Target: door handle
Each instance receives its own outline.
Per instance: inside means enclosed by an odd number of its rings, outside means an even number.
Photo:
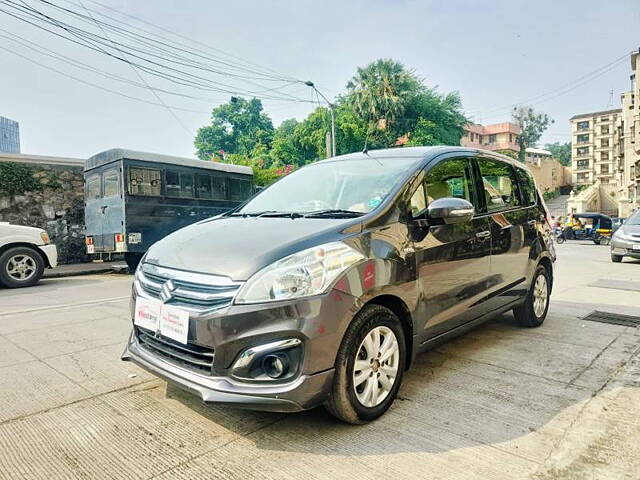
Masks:
[[[477,238],[486,238],[490,236],[491,234],[491,232],[489,231],[483,231],[475,234]]]

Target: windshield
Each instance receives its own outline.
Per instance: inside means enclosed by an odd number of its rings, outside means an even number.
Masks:
[[[639,209],[629,217],[625,223],[627,225],[640,225],[640,209]]]
[[[300,214],[329,211],[355,212],[363,214],[371,211],[383,202],[397,182],[418,162],[417,158],[372,158],[367,159],[332,161],[313,164],[292,173],[258,195],[235,214],[252,215],[272,213],[296,213]]]

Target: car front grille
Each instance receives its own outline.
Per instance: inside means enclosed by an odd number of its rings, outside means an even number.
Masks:
[[[137,270],[135,279],[136,287],[145,296],[157,299],[167,304],[177,306],[193,312],[202,313],[211,312],[225,307],[231,304],[242,283],[232,281],[229,277],[188,272],[157,266],[145,263]],[[171,288],[163,288],[166,284]]]
[[[135,328],[136,337],[140,346],[150,352],[163,358],[172,363],[189,369],[199,373],[203,373],[208,375],[212,374],[214,355],[214,349],[191,344],[182,344],[161,335],[156,335],[149,330],[139,327]]]

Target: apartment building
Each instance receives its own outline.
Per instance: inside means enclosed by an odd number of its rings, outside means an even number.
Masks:
[[[571,169],[562,165],[559,160],[553,157],[551,152],[547,150],[536,148],[526,148],[525,162],[528,164],[531,171],[541,192],[545,193],[556,191],[561,188],[571,184]]]
[[[601,184],[615,183],[615,170],[617,166],[614,157],[614,146],[618,140],[617,124],[622,112],[621,108],[575,115],[570,119],[572,126],[572,183],[577,186],[590,185],[599,180]]]
[[[618,188],[618,204],[619,216],[628,217],[635,209],[640,208],[640,81],[640,50],[632,53],[630,58],[632,73],[630,77],[631,83],[631,90],[621,95],[622,111],[617,122],[617,140],[614,153],[616,160],[616,177]]]
[[[15,153],[20,153],[20,146],[19,123],[13,120],[0,116],[0,152]]]
[[[489,125],[469,124],[465,126],[465,134],[461,139],[461,145],[466,147],[479,148],[492,151],[505,151],[517,154],[519,151],[519,146],[516,140],[517,135],[521,132],[518,125],[508,122],[503,123],[493,124]]]

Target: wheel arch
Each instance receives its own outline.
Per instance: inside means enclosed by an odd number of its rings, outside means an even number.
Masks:
[[[413,342],[414,332],[412,316],[410,311],[407,305],[400,297],[389,294],[383,294],[369,300],[362,308],[364,308],[368,305],[378,305],[389,309],[399,318],[405,335],[406,361],[405,369],[409,368],[413,359],[414,353]]]
[[[548,273],[549,280],[550,284],[550,290],[554,289],[553,288],[553,281],[554,283],[553,274],[553,263],[549,257],[545,256],[544,256],[539,259],[538,265],[540,265],[544,266]]]
[[[31,249],[35,251],[39,254],[43,261],[46,268],[52,268],[47,257],[41,249],[37,245],[26,242],[13,242],[0,246],[0,256],[8,250],[12,248],[17,248],[22,247]]]

